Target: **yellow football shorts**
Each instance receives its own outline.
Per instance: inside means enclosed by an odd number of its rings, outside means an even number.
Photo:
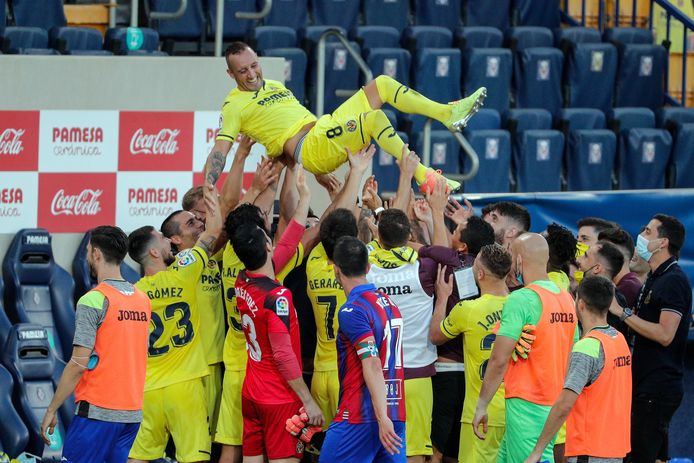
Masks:
[[[471,423],[461,422],[461,428],[458,461],[466,463],[483,463],[496,462],[498,453],[505,430],[505,426],[489,426],[485,440],[479,439],[474,433],[473,427]]]
[[[566,442],[566,421],[561,427],[558,432],[555,441],[555,445],[561,444],[565,444]]]
[[[314,126],[305,136],[301,153],[301,162],[306,170],[315,174],[325,174],[333,172],[348,159],[345,148],[349,148],[352,152],[356,152],[369,144],[371,140],[370,136],[366,135],[362,124],[363,114],[372,111],[364,91],[361,89],[343,103],[331,114],[327,114],[320,117]]]
[[[204,384],[207,399],[208,411],[208,415],[210,419],[210,425],[211,435],[215,434],[221,400],[223,368],[222,362],[207,366],[208,367],[210,374],[203,378],[203,386]]]
[[[337,369],[328,371],[314,371],[311,383],[311,394],[324,415],[325,421],[322,429],[327,430],[335,415],[338,406],[339,394],[339,378]]]
[[[432,455],[431,428],[433,408],[433,393],[432,382],[430,376],[425,378],[421,378],[405,379],[405,386],[406,424],[406,450],[407,456],[426,455]]]
[[[222,391],[222,395],[214,441],[225,445],[242,446],[243,434],[242,398],[241,394],[246,371],[245,369],[240,371],[225,370]]]
[[[163,458],[170,434],[174,441],[176,449],[176,459],[181,462],[209,461],[211,444],[207,412],[207,401],[202,377],[144,392],[143,419],[136,438],[129,454],[130,458],[141,460],[153,460]]]

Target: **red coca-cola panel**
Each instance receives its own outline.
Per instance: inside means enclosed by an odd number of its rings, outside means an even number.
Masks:
[[[72,174],[56,173],[41,173],[39,177],[39,195],[38,226],[47,229],[51,232],[84,232],[98,225],[111,225],[115,224],[116,198],[116,173],[76,173]]]
[[[136,112],[120,111],[119,146],[119,171],[192,171],[193,149],[193,138],[194,116],[192,112]]]
[[[34,171],[38,169],[39,129],[39,111],[0,111],[0,171]]]

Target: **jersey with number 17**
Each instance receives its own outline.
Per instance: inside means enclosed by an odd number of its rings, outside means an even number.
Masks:
[[[376,422],[372,399],[364,379],[361,359],[373,350],[364,345],[366,339],[373,335],[380,360],[385,382],[385,389],[388,416],[393,421],[406,421],[402,337],[403,320],[398,308],[385,294],[369,283],[354,287],[338,314],[339,324],[337,340],[338,370],[340,382],[340,394],[335,421],[345,421],[354,424]]]

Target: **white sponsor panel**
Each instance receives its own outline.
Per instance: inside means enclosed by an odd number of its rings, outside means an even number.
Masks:
[[[181,201],[185,193],[192,185],[192,172],[118,172],[117,177],[116,208],[116,222],[118,226],[128,232],[145,225],[151,225],[159,229],[162,222],[170,213],[181,208]]]
[[[193,170],[196,172],[202,172],[208,156],[214,146],[217,133],[219,129],[221,119],[219,111],[195,111],[194,117],[193,158]],[[251,153],[247,159],[244,168],[244,172],[255,172],[257,164],[266,153],[266,148],[257,142],[251,149]],[[235,143],[229,153],[224,171],[228,172],[239,144]],[[221,189],[221,184],[217,186]]]
[[[86,111],[64,110],[45,110],[40,112],[39,149],[39,171],[44,172],[116,172],[118,163],[118,136],[119,118],[118,111]]]
[[[0,233],[16,233],[19,229],[26,228],[33,228],[37,227],[38,208],[38,172],[0,172]]]

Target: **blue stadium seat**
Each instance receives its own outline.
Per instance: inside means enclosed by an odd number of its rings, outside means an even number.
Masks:
[[[523,26],[539,26],[553,29],[559,27],[560,23],[560,0],[515,0],[514,16],[516,17],[516,24]]]
[[[114,54],[125,55],[133,54],[133,52],[153,52],[158,51],[159,45],[159,34],[154,30],[150,28],[138,28],[142,33],[143,40],[139,47],[137,42],[129,46],[128,41],[128,28],[121,27],[110,28],[106,31],[104,43],[104,48],[113,52]]]
[[[437,26],[412,26],[405,29],[402,38],[404,47],[409,49],[411,53],[413,53],[424,48],[450,48],[453,44],[453,35],[451,31],[445,28]]]
[[[29,441],[26,451],[50,461],[60,461],[67,425],[63,419],[63,413],[56,413],[58,423],[53,434],[48,436],[51,441],[51,445],[46,445],[42,440],[40,427],[41,421],[52,398],[56,387],[55,373],[58,362],[50,345],[48,331],[42,326],[37,324],[21,323],[12,326],[2,357],[2,362],[12,375],[15,384],[13,396],[13,402],[28,429]]]
[[[679,125],[686,123],[694,123],[694,108],[676,107],[666,107],[656,112],[657,122],[659,128],[665,128],[669,130],[676,130]]]
[[[87,27],[61,27],[52,29],[49,34],[50,41],[53,47],[63,54],[71,54],[76,51],[99,51],[103,50],[103,41],[100,32],[95,29]]]
[[[339,97],[335,95],[336,90],[352,90],[357,91],[360,87],[360,75],[358,66],[341,43],[326,43],[325,84],[324,114],[331,113],[342,103],[348,98],[344,97]],[[314,105],[312,109],[315,114],[316,108],[315,88],[317,76],[317,56],[313,57],[311,65],[311,100]],[[359,46],[355,43],[351,41],[351,45],[359,54]]]
[[[223,39],[234,39],[245,38],[254,26],[254,21],[250,20],[238,19],[235,16],[237,12],[251,12],[256,11],[256,7],[255,0],[224,0],[224,12]],[[207,0],[207,5],[209,29],[209,36],[214,37],[216,32],[217,0]]]
[[[592,108],[567,108],[560,111],[560,125],[564,131],[575,130],[591,130],[604,129],[606,126],[605,116],[603,112]]]
[[[380,192],[393,192],[397,191],[400,171],[398,166],[394,157],[387,153],[382,149],[378,147],[377,152],[372,161],[372,172],[378,181]],[[397,132],[403,141],[407,144],[410,141],[408,135],[404,132]]]
[[[573,45],[580,43],[601,43],[602,39],[600,33],[597,29],[585,27],[568,27],[566,28],[559,28],[555,29],[555,45],[560,48],[562,48],[562,43],[567,42]]]
[[[24,423],[15,408],[12,399],[14,388],[14,382],[12,376],[4,366],[0,365],[0,452],[4,452],[14,459],[23,452],[29,440],[29,433]]]
[[[128,51],[127,55],[130,56],[134,56],[136,57],[138,56],[155,57],[153,56],[166,57],[170,55],[167,52],[159,50],[152,51],[140,50],[134,50],[132,51]]]
[[[440,170],[445,173],[454,174],[458,174],[460,170],[460,146],[451,132],[447,130],[431,130],[430,153],[430,158],[429,167]],[[418,136],[416,144],[416,152],[420,154],[424,152],[423,136]]]
[[[2,6],[0,6],[0,36],[2,36],[4,32],[6,25],[7,20],[6,15],[6,13],[7,5],[5,0],[2,0]]]
[[[317,43],[323,33],[330,29],[336,29],[346,36],[347,34],[346,29],[335,26],[308,26],[300,31],[300,35],[302,40],[302,45],[309,53]],[[327,40],[328,43],[332,42],[337,44],[338,40],[335,36],[330,36]]]
[[[53,55],[58,56],[61,54],[57,50],[50,48],[26,48],[21,50],[20,50],[19,54],[28,55]]]
[[[679,125],[676,136],[672,154],[672,164],[674,171],[672,185],[677,188],[694,188],[694,122],[688,122]]]
[[[75,320],[73,303],[74,283],[69,273],[57,265],[53,259],[50,236],[45,229],[22,229],[16,233],[5,255],[2,268],[5,285],[5,308],[11,323],[36,323],[47,329],[51,345],[55,350],[57,357],[67,360],[71,354]]]
[[[405,85],[409,85],[410,70],[411,64],[411,56],[408,51],[400,48],[373,48],[365,51],[364,57],[367,64],[371,70],[374,76],[383,74],[391,77]]]
[[[654,110],[664,105],[664,90],[663,85],[667,60],[667,52],[664,47],[657,45],[623,45],[619,50],[620,57],[616,83],[615,98],[615,106],[621,107],[630,106],[638,106],[647,107]]]
[[[397,117],[396,110],[392,109],[384,108],[382,108],[382,110],[386,116],[393,127],[397,129]]]
[[[654,129],[638,128],[630,130],[622,136],[622,148],[620,149],[619,168],[618,167],[620,189],[624,190],[631,189],[662,189],[665,185],[665,178],[666,168],[670,159],[672,144],[672,137],[668,131],[661,129]]]
[[[0,278],[0,346],[4,346],[12,324],[9,320],[7,315],[3,304],[4,298],[4,284]]]
[[[460,8],[460,0],[438,0],[434,1],[420,1],[414,2],[414,23],[417,25],[425,25],[445,27],[453,33],[460,24],[461,11]]]
[[[409,0],[362,0],[363,15],[366,25],[373,25],[388,26],[396,28],[400,32],[408,25],[409,19]]]
[[[626,130],[637,128],[655,128],[655,114],[649,108],[635,108],[628,107],[624,108],[612,108],[607,114],[611,129],[617,133],[622,133]]]
[[[501,48],[503,45],[503,33],[498,29],[493,27],[481,26],[471,27],[465,26],[457,29],[455,35],[458,47],[462,50],[469,48]]]
[[[252,29],[248,38],[251,45],[256,51],[261,51],[273,48],[294,48],[298,46],[297,32],[292,28],[285,26],[259,26]]]
[[[611,108],[614,95],[614,85],[617,73],[617,66],[618,62],[617,51],[613,45],[605,43],[579,43],[572,45],[566,45],[564,48],[566,52],[566,65],[565,76],[567,107],[589,107],[606,111]]]
[[[356,1],[334,0],[311,0],[311,9],[315,25],[332,25],[339,26],[349,31],[356,26],[359,13],[360,2]]]
[[[562,95],[561,82],[564,56],[557,48],[533,47],[517,51],[514,67],[514,83],[516,99],[516,107],[521,108],[544,108],[556,115],[562,105]]]
[[[263,56],[269,56],[285,58],[285,86],[292,92],[299,102],[304,103],[306,96],[305,92],[307,65],[307,59],[306,54],[302,49],[296,48],[277,48],[263,51]]]
[[[511,109],[504,114],[503,122],[503,126],[509,130],[512,135],[520,133],[527,130],[550,130],[552,126],[552,116],[547,110],[541,109]]]
[[[518,135],[515,141],[514,159],[517,187],[517,192],[528,192],[561,191],[561,176],[563,163],[564,143],[563,133],[553,130],[527,130]]]
[[[264,25],[284,26],[299,30],[307,26],[308,0],[274,0],[269,14],[263,20]],[[264,0],[259,0],[258,7],[264,6]]]
[[[36,27],[6,27],[2,40],[2,52],[6,54],[20,54],[29,49],[35,49],[48,50],[48,34],[46,30]]]
[[[467,131],[490,130],[501,129],[501,118],[500,114],[497,110],[488,108],[483,108],[471,119],[466,128]]]
[[[571,130],[568,137],[567,158],[567,182],[568,190],[573,191],[600,190],[612,190],[612,174],[616,157],[617,141],[615,134],[608,130],[580,130]]]
[[[653,32],[646,28],[627,27],[625,28],[616,28],[606,29],[603,35],[604,41],[622,45],[631,44],[653,44],[654,40]]]
[[[511,191],[509,178],[511,165],[511,141],[510,134],[504,130],[466,130],[466,138],[479,157],[479,170],[476,176],[464,183],[464,193],[502,193]],[[470,169],[468,157],[463,154],[463,171],[466,172]]]
[[[426,48],[418,51],[415,58],[413,87],[420,93],[437,102],[450,102],[460,99],[461,53],[459,49],[438,49]],[[422,116],[412,116],[412,134],[420,131],[426,119]],[[435,130],[442,128],[442,124],[435,121],[431,128]]]
[[[486,0],[464,0],[462,5],[464,22],[465,26],[490,26],[501,30],[505,30],[510,26],[511,4],[511,0],[496,0],[492,1]]]
[[[42,0],[39,6],[35,0],[12,0],[12,9],[16,26],[25,27],[37,27],[49,30],[54,27],[61,27],[66,25],[67,21],[64,12],[62,0]]]
[[[553,47],[554,39],[551,30],[544,27],[526,26],[510,28],[507,32],[507,38],[512,49],[520,51],[528,48],[543,47]]]
[[[396,48],[400,47],[400,32],[395,28],[388,26],[371,26],[370,25],[357,27],[353,37],[362,48],[362,49],[379,48]]]
[[[511,87],[512,69],[512,55],[510,50],[502,48],[467,48],[464,53],[462,65],[463,79],[463,92],[466,96],[482,86],[488,89],[485,106],[502,112],[508,109],[510,104],[509,97]]]
[[[161,39],[185,39],[193,41],[202,39],[205,29],[206,19],[203,13],[202,4],[202,0],[188,0],[186,9],[181,17],[173,20],[150,20],[150,26],[158,32]],[[177,10],[180,4],[180,0],[149,0],[145,5],[149,12],[173,12]]]

